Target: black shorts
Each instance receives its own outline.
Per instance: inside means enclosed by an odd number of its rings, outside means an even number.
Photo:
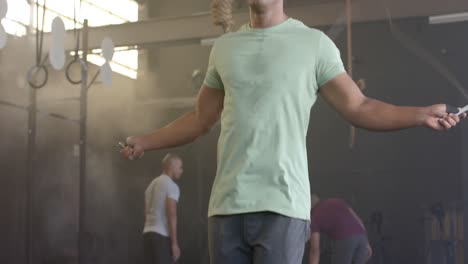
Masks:
[[[144,250],[145,264],[171,264],[175,263],[172,256],[171,242],[169,238],[154,232],[148,232],[143,234]]]

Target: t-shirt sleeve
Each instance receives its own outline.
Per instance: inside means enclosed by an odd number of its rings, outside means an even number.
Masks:
[[[174,183],[170,183],[169,186],[168,190],[168,194],[167,196],[171,199],[178,201],[180,196],[180,191],[178,186]]]
[[[318,52],[316,60],[316,75],[317,85],[319,88],[321,87],[334,78],[339,75],[346,72],[343,63],[341,59],[340,52],[333,41],[326,35],[322,32],[320,37],[319,44]]]
[[[224,89],[224,86],[218,71],[215,64],[216,58],[216,43],[212,48],[210,53],[209,60],[208,69],[207,69],[205,78],[204,83],[208,87],[220,89]]]

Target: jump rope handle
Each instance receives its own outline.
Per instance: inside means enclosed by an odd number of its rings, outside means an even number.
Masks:
[[[460,111],[459,110],[458,108],[451,105],[446,104],[446,112],[449,114],[456,114]]]

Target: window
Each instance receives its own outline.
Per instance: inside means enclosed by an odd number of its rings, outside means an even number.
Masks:
[[[74,19],[75,15],[77,19],[77,27],[82,28],[82,19],[87,18],[89,26],[94,27],[115,24],[119,24],[138,21],[138,4],[132,0],[111,0],[74,0],[46,0],[46,8],[44,28],[44,32],[50,32],[53,19],[57,16],[61,17],[67,30],[73,29],[75,25]],[[5,19],[1,21],[7,33],[20,37],[26,35],[29,26],[32,22],[33,28],[37,28],[37,11],[35,7],[37,1],[39,1],[39,25],[42,25],[42,19],[44,0],[33,0],[34,4],[33,10],[33,16],[31,19],[31,7],[26,0],[7,0],[8,4],[8,11]],[[138,51],[136,46],[116,48],[111,66],[114,72],[124,75],[133,79],[137,79],[138,61]],[[95,50],[89,55],[88,61],[97,65],[101,65],[105,62],[104,58],[100,55],[100,50]],[[74,10],[76,6],[76,14],[75,14]]]

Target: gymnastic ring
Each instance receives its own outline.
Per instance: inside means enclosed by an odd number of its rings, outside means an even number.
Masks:
[[[77,85],[82,83],[82,79],[81,77],[79,81],[73,81],[70,75],[70,69],[72,65],[76,63],[80,63],[81,64],[79,59],[75,59],[68,63],[67,65],[65,73],[67,80],[71,83]]]
[[[31,67],[27,74],[27,78],[29,85],[33,88],[38,89],[42,88],[47,84],[48,80],[48,71],[46,66],[44,65],[36,65],[32,67]],[[37,84],[33,82],[33,74],[36,74],[43,69],[45,76],[44,81],[38,84]]]

